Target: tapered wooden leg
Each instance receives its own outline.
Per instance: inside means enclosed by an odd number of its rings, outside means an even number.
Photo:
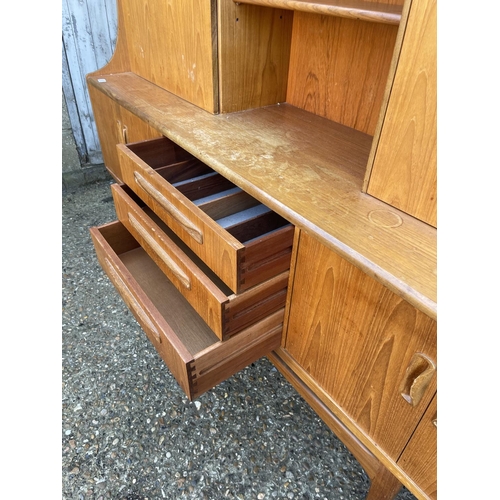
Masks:
[[[401,482],[391,473],[384,467],[380,465],[380,469],[371,478],[371,484],[367,495],[366,500],[392,500],[399,492],[402,486]]]

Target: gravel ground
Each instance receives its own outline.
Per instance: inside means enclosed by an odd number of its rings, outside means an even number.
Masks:
[[[369,485],[366,474],[351,454],[267,359],[262,358],[193,402],[187,399],[98,264],[88,229],[116,219],[108,180],[63,194],[62,223],[62,494],[63,500],[104,499],[134,500],[179,499],[315,499],[356,500],[365,498]],[[397,500],[415,500],[404,487]]]

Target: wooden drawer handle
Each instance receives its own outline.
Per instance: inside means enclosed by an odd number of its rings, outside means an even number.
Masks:
[[[123,297],[127,299],[132,305],[135,311],[140,318],[148,327],[152,332],[159,343],[161,343],[161,338],[159,333],[157,329],[139,303],[133,295],[121,277],[114,268],[111,262],[106,258],[105,259],[106,265],[108,270],[112,276],[115,282],[115,286]]]
[[[191,289],[191,283],[189,278],[177,264],[173,260],[168,254],[146,230],[138,220],[129,212],[128,218],[132,226],[148,244],[158,256],[172,272],[185,288],[189,290]]]
[[[120,120],[117,120],[118,136],[119,134],[120,139],[123,144],[127,144],[129,142],[128,139],[128,130],[127,126],[122,124]]]
[[[435,363],[427,356],[421,353],[415,353],[410,362],[405,374],[405,378],[402,383],[400,389],[402,397],[412,406],[416,406],[422,399],[436,370]]]
[[[183,214],[165,198],[165,196],[160,192],[137,172],[134,172],[134,176],[137,183],[165,209],[198,243],[203,244],[203,232],[197,227]]]

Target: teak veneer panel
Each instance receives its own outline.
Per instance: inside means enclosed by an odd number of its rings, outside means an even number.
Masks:
[[[437,317],[436,264],[436,230],[360,191],[372,140],[370,136],[286,104],[224,115],[212,115],[131,73],[101,76],[106,82],[98,82],[96,77],[89,77],[88,82],[138,116],[173,141],[295,225],[315,234],[323,243],[432,317]]]
[[[384,1],[376,0],[241,0],[234,0],[235,2],[247,4],[258,5],[307,12],[324,15],[342,17],[366,21],[371,21],[379,23],[393,24],[397,25],[400,21],[401,17],[401,0]]]
[[[294,17],[287,96],[288,103],[373,136],[378,121],[398,30],[397,26],[384,25],[342,18],[321,16],[309,13],[297,12]]]
[[[167,2],[152,0],[121,0],[117,2],[118,24],[118,31],[116,47],[114,54],[108,65],[96,71],[93,75],[116,72],[131,71],[210,112],[218,112],[218,93],[216,9],[217,0],[171,0]]]
[[[437,6],[435,0],[413,0],[409,14],[408,23],[394,81],[369,178],[367,192],[372,195],[436,227],[437,223],[437,63],[436,59],[437,33]]]
[[[302,231],[300,236],[284,348],[296,361],[330,396],[355,425],[395,463],[423,415],[436,390],[437,323],[313,238]],[[419,393],[413,393],[413,404],[403,397],[407,385],[415,389],[422,379],[417,379],[415,370],[408,370],[417,354],[431,360],[431,369]]]
[[[219,5],[218,21],[219,43],[219,51],[220,113],[234,112],[274,104],[285,101],[290,51],[293,13],[288,11],[236,4],[231,0],[220,0]]]

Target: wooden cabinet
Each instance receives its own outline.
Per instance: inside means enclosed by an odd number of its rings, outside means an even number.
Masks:
[[[110,63],[87,78],[106,165],[118,183],[112,189],[119,221],[91,230],[99,260],[188,396],[192,399],[260,356],[267,355],[353,452],[373,481],[367,499],[392,498],[403,484],[420,498],[435,498],[435,447],[426,421],[437,396],[437,322],[435,193],[435,0],[323,0],[204,0],[187,5],[180,0],[118,0],[119,33],[116,51]]]

